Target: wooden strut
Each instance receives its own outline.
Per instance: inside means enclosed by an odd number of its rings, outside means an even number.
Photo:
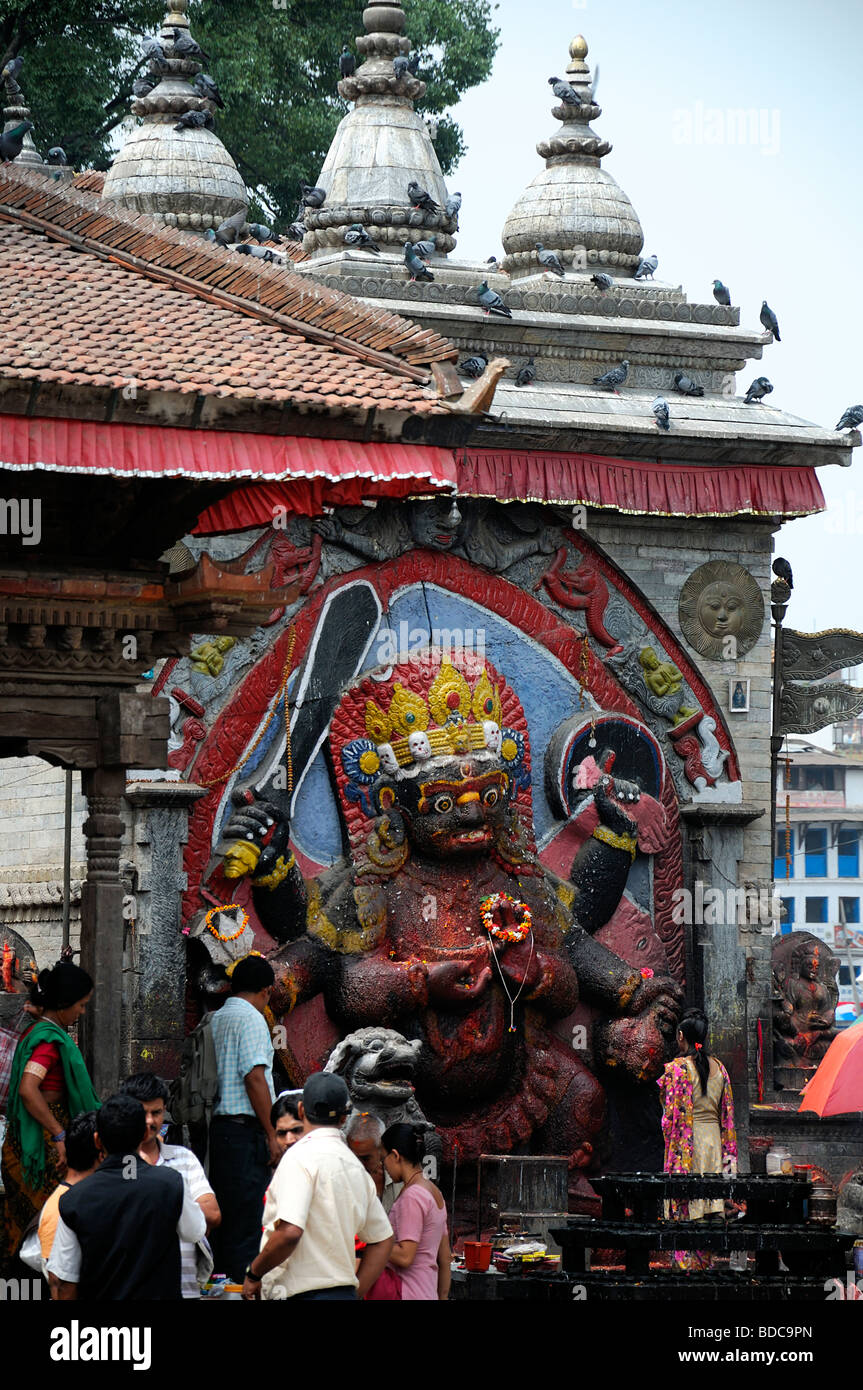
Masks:
[[[428,385],[431,379],[429,370],[415,367],[388,353],[375,350],[331,330],[318,327],[214,287],[204,287],[200,281],[176,271],[156,266],[132,254],[109,250],[103,245],[60,227],[28,211],[0,204],[0,220],[28,225],[34,230],[94,255],[169,286],[192,291],[196,297],[220,307],[230,308],[262,321],[293,331],[310,340],[339,348],[362,360],[421,385]]]

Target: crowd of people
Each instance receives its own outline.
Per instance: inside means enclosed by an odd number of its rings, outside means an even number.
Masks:
[[[94,984],[87,973],[67,959],[40,973],[12,1065],[2,1168],[5,1196],[3,1244],[6,1258],[18,1256],[46,1275],[55,1300],[198,1299],[204,1287],[234,1287],[245,1300],[446,1300],[450,1289],[451,1257],[445,1200],[425,1169],[423,1130],[403,1123],[385,1127],[373,1113],[355,1113],[343,1078],[323,1071],[310,1075],[303,1090],[273,1095],[274,1048],[265,1012],[276,980],[270,963],[254,952],[233,967],[227,1001],[209,1017],[217,1096],[207,1133],[207,1171],[190,1148],[164,1142],[171,1086],[150,1072],[129,1076],[116,1095],[99,1104],[82,1056],[69,1031],[90,1003]],[[736,1172],[733,1100],[727,1070],[707,1049],[708,1023],[703,1013],[690,1009],[679,1022],[677,1055],[661,1077],[666,1173]],[[672,1203],[667,1217],[708,1221],[723,1216],[723,1202]],[[709,1254],[683,1250],[674,1256],[684,1270],[709,1268]]]
[[[275,980],[270,964],[254,953],[234,966],[229,997],[209,1021],[218,1072],[218,1097],[209,1126],[207,1172],[191,1149],[164,1141],[171,1086],[151,1072],[132,1074],[116,1094],[100,1104],[70,1030],[92,999],[90,975],[67,960],[41,972],[13,1061],[2,1166],[5,1194],[3,1242],[5,1258],[17,1256],[44,1274],[54,1299],[112,1301],[200,1298],[205,1287],[235,1287],[246,1300],[445,1300],[450,1288],[450,1249],[444,1198],[423,1171],[423,1133],[411,1125],[384,1126],[372,1113],[355,1114],[343,1079],[322,1071],[309,1077],[303,1090],[273,1095],[273,1041],[264,1015]]]

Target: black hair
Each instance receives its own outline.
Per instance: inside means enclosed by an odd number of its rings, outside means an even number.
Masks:
[[[297,1098],[290,1096],[282,1096],[276,1099],[271,1109],[270,1121],[274,1128],[279,1119],[289,1114],[294,1120],[299,1120],[298,1103],[301,1098],[301,1092]]]
[[[122,1093],[110,1097],[103,1105],[98,1113],[97,1131],[102,1144],[109,1155],[120,1155],[135,1154],[146,1134],[146,1117],[140,1101],[131,1096]]]
[[[77,1115],[69,1124],[66,1135],[65,1148],[68,1168],[78,1172],[86,1172],[95,1167],[99,1157],[94,1138],[97,1128],[98,1111],[90,1110]]]
[[[275,983],[275,974],[269,962],[259,955],[251,954],[238,961],[231,975],[231,992],[236,995],[242,993],[257,993]]]
[[[31,990],[31,1002],[44,1010],[55,1010],[67,1008],[85,998],[93,989],[93,980],[87,971],[69,961],[60,961],[51,968],[42,970]]]
[[[169,1099],[170,1088],[168,1082],[151,1072],[130,1075],[121,1085],[120,1094],[131,1096],[143,1104],[151,1104],[155,1101],[160,1099],[167,1103]]]
[[[384,1133],[381,1139],[381,1144],[387,1153],[397,1151],[401,1157],[411,1164],[420,1164],[424,1155],[424,1138],[422,1130],[413,1125],[401,1122],[391,1125]]]
[[[709,1066],[710,1058],[707,1048],[708,1022],[704,1012],[694,1008],[686,1011],[683,1015],[678,1026],[686,1041],[695,1047],[694,1060],[701,1087],[702,1094],[706,1094],[709,1075]]]

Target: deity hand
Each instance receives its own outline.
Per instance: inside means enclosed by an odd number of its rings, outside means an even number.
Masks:
[[[624,801],[633,802],[640,798],[640,790],[635,784],[622,781],[617,782],[610,775],[605,774],[596,785],[594,796],[595,805],[602,824],[617,834],[637,835],[637,825],[627,814],[618,800],[612,799],[615,793],[619,794]]]
[[[631,999],[625,1012],[631,1016],[642,1014],[649,1010],[653,1013],[660,1031],[667,1037],[673,1037],[676,1030],[684,997],[684,992],[678,983],[671,977],[655,977],[642,980]]]
[[[503,973],[511,984],[529,989],[536,985],[542,972],[542,963],[538,952],[529,939],[518,943],[504,943],[496,947],[497,959]]]
[[[491,966],[487,964],[481,966],[478,960],[465,959],[436,962],[428,965],[428,1003],[468,1008],[485,990],[491,981]]]
[[[247,802],[246,793],[234,792],[233,800],[238,809],[232,814],[222,838],[228,846],[223,856],[225,877],[238,878],[252,872],[257,879],[272,872],[287,843],[287,819],[279,808],[267,801]],[[273,843],[275,836],[270,833],[275,825],[280,831],[277,843]]]

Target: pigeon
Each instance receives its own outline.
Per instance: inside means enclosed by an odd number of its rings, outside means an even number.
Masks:
[[[396,78],[399,80],[403,79],[409,72],[409,61],[405,56],[399,55],[393,61],[393,68]]]
[[[751,384],[745,397],[745,404],[755,403],[763,399],[765,396],[773,391],[773,386],[766,377],[759,377]]]
[[[177,132],[187,129],[205,129],[212,130],[216,127],[211,111],[196,110],[185,113],[173,128]]]
[[[486,263],[492,272],[496,271],[498,268],[498,260],[494,255],[488,258]]]
[[[772,564],[772,570],[775,575],[786,583],[793,589],[793,572],[790,563],[784,557],[777,557]]]
[[[653,279],[654,274],[658,266],[658,258],[655,254],[641,260],[634,274],[634,278],[639,280],[647,278]]]
[[[196,91],[203,97],[212,101],[220,108],[224,108],[224,102],[221,97],[217,83],[207,74],[199,73],[194,78],[193,85]]]
[[[465,375],[473,379],[478,379],[485,370],[488,364],[488,358],[482,354],[478,354],[467,359],[459,365],[459,370]]]
[[[23,57],[19,55],[11,60],[5,65],[0,73],[0,80],[15,82],[23,66]]]
[[[564,105],[581,106],[582,102],[581,98],[571,85],[567,82],[562,80],[557,77],[549,77],[548,84],[552,86],[554,94]]]
[[[188,30],[174,26],[173,31],[174,38],[172,56],[196,60],[200,59],[207,63],[210,61],[209,57],[199,45],[191,36]]]
[[[704,397],[704,387],[700,385],[682,371],[678,371],[674,375],[673,381],[675,390],[682,395],[697,397]]]
[[[33,123],[26,120],[0,134],[0,157],[4,161],[11,161],[17,158],[21,153],[25,137],[34,127]]]
[[[247,225],[249,234],[254,237],[256,241],[260,243],[274,239],[272,229],[265,224],[251,223]]]
[[[69,163],[66,154],[62,147],[56,146],[49,149],[47,155],[47,164],[51,166],[65,166]]]
[[[245,255],[250,255],[264,260],[268,262],[274,262],[276,258],[272,250],[258,245],[254,245],[248,242],[234,244],[233,248],[235,252]]]
[[[603,291],[607,290],[613,287],[613,278],[609,275],[605,273],[595,273],[591,278],[593,284],[599,289]]]
[[[428,192],[415,181],[411,181],[407,188],[407,194],[412,206],[417,209],[422,209],[428,212],[440,212],[440,207],[431,197]]]
[[[519,387],[523,387],[531,385],[536,380],[537,372],[532,356],[522,369],[520,369],[515,378],[515,384]]]
[[[404,258],[405,264],[410,273],[411,282],[424,281],[433,281],[435,277],[422,260],[414,253],[413,244],[407,240],[404,244]]]
[[[304,223],[299,221],[294,221],[289,226],[286,233],[288,239],[299,242],[303,240],[306,230]]]
[[[414,250],[418,256],[427,261],[434,253],[436,249],[436,239],[433,237],[428,239],[419,240],[413,243]]]
[[[617,388],[626,382],[630,365],[628,360],[624,360],[620,365],[611,369],[603,375],[594,378],[594,383],[607,388],[619,394]]]
[[[667,401],[662,396],[657,396],[652,404],[652,408],[658,427],[663,431],[670,431],[670,413]]]
[[[300,185],[301,199],[301,206],[317,209],[322,206],[326,198],[326,190],[319,187],[314,187],[301,183]]]
[[[155,38],[146,38],[143,43],[143,49],[146,56],[152,61],[164,64],[166,60],[165,52],[161,42]]]
[[[346,244],[380,255],[380,247],[362,226],[361,224],[353,224],[344,232],[344,240]]]
[[[462,197],[461,193],[457,191],[447,198],[445,206],[446,215],[457,224],[462,202]]]
[[[729,289],[718,279],[713,281],[713,292],[716,302],[721,305],[727,306],[731,306],[731,295]]]
[[[132,89],[133,93],[136,98],[141,98],[147,96],[155,87],[159,85],[161,78],[154,76],[146,76],[135,80]]]
[[[536,243],[537,259],[543,269],[556,275],[562,279],[565,274],[564,268],[558,256],[552,251],[546,250],[542,243]]]
[[[341,52],[339,60],[339,67],[342,78],[352,77],[356,69],[356,58],[351,52],[349,47],[346,43]]]
[[[863,423],[863,405],[856,405],[846,409],[835,428],[838,431],[856,428]]]
[[[500,295],[488,287],[487,282],[483,282],[476,291],[479,302],[486,314],[496,314],[503,317],[512,318],[512,312],[506,305]]]
[[[419,53],[415,53],[408,59],[408,70],[412,76],[416,76],[419,69],[421,59]]]
[[[774,338],[777,342],[781,342],[778,321],[775,314],[770,308],[765,299],[762,305],[760,316],[760,321],[764,328],[771,332]]]
[[[229,218],[224,220],[215,231],[215,239],[220,245],[225,246],[232,244],[238,239],[246,221],[247,208],[242,208]]]

